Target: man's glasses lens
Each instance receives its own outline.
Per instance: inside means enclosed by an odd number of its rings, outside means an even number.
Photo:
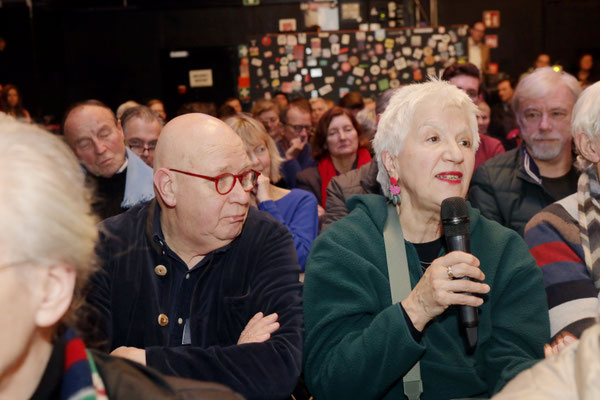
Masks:
[[[254,188],[257,183],[257,178],[258,176],[255,171],[251,170],[250,170],[243,174],[241,182],[242,186],[242,188],[246,191],[250,191]]]
[[[145,145],[144,143],[136,142],[129,142],[129,147],[134,150],[137,150],[142,151],[146,148],[150,151],[154,151],[156,147],[156,142],[152,142]]]
[[[256,186],[258,174],[253,170],[248,170],[239,176],[242,187],[244,191],[249,192]],[[235,184],[235,176],[231,174],[223,174],[217,182],[217,191],[221,194],[226,194],[230,192],[233,188]]]
[[[300,134],[303,130],[305,130],[309,133],[311,133],[313,128],[309,125],[289,125],[292,127],[296,134]]]

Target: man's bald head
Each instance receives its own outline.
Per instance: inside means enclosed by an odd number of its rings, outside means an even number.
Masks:
[[[194,113],[192,114],[185,114],[174,119],[164,126],[158,141],[155,153],[154,169],[174,167],[192,170],[198,166],[208,153],[229,151],[236,147],[245,152],[244,144],[239,137],[227,124],[216,118],[204,114]]]
[[[162,210],[161,223],[166,238],[173,249],[187,261],[197,260],[196,256],[206,254],[229,243],[240,234],[246,218],[250,201],[249,194],[242,188],[241,175],[248,172],[252,165],[241,138],[225,123],[207,115],[197,113],[179,116],[168,123],[163,129],[157,143],[154,165],[154,182],[158,200]],[[225,177],[226,173],[236,176],[230,191],[224,194],[219,192],[214,178]]]

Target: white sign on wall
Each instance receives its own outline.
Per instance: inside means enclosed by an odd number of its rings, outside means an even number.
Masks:
[[[211,69],[204,69],[202,70],[190,70],[189,73],[190,87],[194,88],[195,87],[209,87],[213,86],[213,82],[212,71]]]

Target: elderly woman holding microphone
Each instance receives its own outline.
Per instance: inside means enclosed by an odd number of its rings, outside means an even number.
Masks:
[[[404,87],[395,94],[381,119],[373,144],[379,169],[378,180],[388,198],[377,195],[356,196],[347,201],[351,212],[347,217],[329,226],[314,243],[307,263],[304,296],[305,329],[304,372],[309,388],[317,399],[446,399],[491,396],[520,371],[531,366],[544,355],[543,346],[549,339],[549,323],[542,276],[522,239],[514,232],[482,217],[478,211],[462,203],[468,225],[465,233],[470,236],[470,254],[449,248],[445,243],[451,230],[442,229],[442,201],[452,197],[466,197],[479,141],[475,105],[461,90],[444,82],[433,81]],[[461,306],[472,307],[479,320],[473,344],[473,326],[465,327],[459,315]]]

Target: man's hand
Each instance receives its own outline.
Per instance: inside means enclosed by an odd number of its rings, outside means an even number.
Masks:
[[[110,352],[110,355],[114,356],[128,359],[136,362],[143,365],[146,365],[146,357],[145,350],[133,347],[122,346]]]
[[[289,145],[290,146],[287,150],[285,154],[287,160],[290,160],[295,158],[300,154],[304,147],[306,143],[306,142],[301,140],[301,138],[294,138],[290,140]]]
[[[272,333],[279,329],[280,325],[277,321],[278,315],[274,313],[264,317],[262,312],[257,312],[252,318],[245,327],[240,336],[237,344],[252,343],[261,343],[267,341],[270,337]]]

